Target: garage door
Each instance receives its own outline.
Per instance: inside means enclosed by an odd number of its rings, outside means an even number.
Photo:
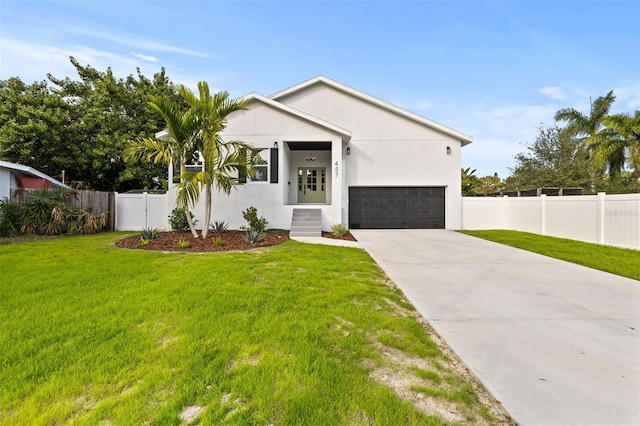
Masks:
[[[349,228],[354,229],[445,229],[445,187],[349,187]]]

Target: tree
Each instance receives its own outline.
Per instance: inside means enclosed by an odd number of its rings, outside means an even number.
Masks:
[[[469,166],[468,168],[461,170],[461,174],[462,194],[465,195],[474,195],[476,194],[480,184],[477,176],[475,176],[476,169],[471,170]]]
[[[253,152],[250,145],[241,141],[224,141],[219,135],[226,127],[226,118],[233,112],[247,109],[247,103],[242,100],[230,99],[228,91],[217,92],[212,98],[207,82],[198,82],[199,97],[184,87],[179,88],[179,92],[188,103],[198,122],[198,135],[196,139],[196,146],[201,156],[203,167],[202,171],[195,174],[194,178],[204,186],[205,194],[205,209],[203,221],[202,238],[208,238],[208,225],[211,220],[212,196],[212,186],[228,195],[233,187],[239,183],[238,179],[234,177],[235,171],[247,176],[253,172],[251,165],[253,156],[244,154]],[[189,173],[187,179],[191,178]]]
[[[500,179],[497,173],[492,176],[489,175],[478,179],[478,186],[477,193],[481,194],[485,194],[496,193],[504,190],[505,186],[504,182]]]
[[[572,132],[555,126],[547,128],[541,126],[535,142],[527,148],[528,152],[515,155],[516,166],[511,170],[512,174],[507,180],[508,189],[543,187],[589,187],[595,174],[588,149],[580,139],[572,137]]]
[[[125,152],[125,161],[135,163],[141,160],[148,161],[168,167],[172,163],[180,166],[180,180],[176,200],[176,206],[184,211],[191,232],[194,238],[198,237],[191,218],[189,207],[196,204],[199,197],[199,183],[194,175],[187,175],[185,164],[195,157],[196,149],[196,144],[195,140],[198,134],[198,120],[193,110],[185,110],[181,102],[175,102],[167,97],[151,96],[148,105],[164,120],[167,136],[161,139],[155,138],[144,138],[131,142]]]
[[[6,160],[31,166],[57,178],[65,169],[68,183],[78,188],[125,191],[130,189],[155,186],[154,181],[166,175],[166,169],[151,163],[124,163],[123,152],[130,141],[147,135],[162,127],[162,120],[147,105],[148,95],[171,97],[177,101],[181,99],[175,91],[163,69],[150,80],[137,71],[137,76],[130,75],[125,79],[117,79],[109,68],[105,73],[88,66],[83,66],[71,56],[70,60],[78,74],[79,80],[59,79],[49,75],[47,81],[26,85],[17,77],[0,82],[0,157]]]
[[[33,167],[51,176],[60,178],[63,170],[70,170],[73,166],[74,154],[67,126],[73,119],[73,107],[59,96],[52,94],[45,81],[35,82],[28,86],[18,78],[14,77],[7,80],[0,81],[0,159],[18,163]]]
[[[615,142],[617,138],[615,132],[604,126],[604,121],[608,115],[612,105],[616,98],[611,90],[603,97],[599,97],[591,103],[591,109],[589,115],[585,115],[573,108],[567,108],[559,110],[555,115],[555,121],[567,122],[567,130],[573,135],[580,138],[591,150],[598,166],[607,168],[611,177],[614,177],[622,171],[625,162],[624,147]]]
[[[635,177],[640,179],[640,111],[636,110],[634,115],[626,114],[617,114],[608,116],[603,119],[603,124],[616,135],[611,138],[613,142],[601,148],[601,161],[614,155],[621,150],[626,153],[626,161],[629,167],[633,169]]]
[[[188,105],[188,109],[166,98],[158,97],[151,97],[150,106],[165,120],[168,137],[161,139],[145,138],[132,143],[127,151],[126,159],[151,161],[167,166],[172,162],[180,165],[180,170],[176,206],[184,210],[193,237],[198,238],[197,233],[190,218],[189,207],[194,206],[200,200],[201,188],[205,189],[205,210],[203,222],[202,238],[207,238],[211,215],[212,187],[229,194],[232,188],[239,183],[233,172],[238,172],[250,176],[252,172],[251,155],[247,156],[246,152],[252,152],[251,146],[241,141],[223,141],[219,134],[226,128],[226,117],[234,111],[246,109],[246,103],[240,100],[231,100],[227,91],[220,92],[211,97],[207,82],[198,83],[199,97],[184,86],[178,86],[178,92]],[[188,172],[184,165],[196,158],[202,161],[202,170],[197,172]]]

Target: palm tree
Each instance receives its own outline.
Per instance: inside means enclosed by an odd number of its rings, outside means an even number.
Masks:
[[[603,121],[604,125],[613,132],[615,132],[616,138],[616,144],[606,148],[610,150],[617,150],[621,148],[627,151],[627,156],[626,161],[631,168],[634,169],[634,176],[640,179],[640,111],[636,110],[634,115],[624,114],[617,114],[606,117]],[[608,155],[610,151],[605,151],[604,156]]]
[[[476,169],[471,170],[470,167],[465,169],[461,169],[461,179],[462,191],[463,195],[475,195],[480,185],[479,178],[475,175]]]
[[[573,108],[567,108],[559,110],[555,115],[555,120],[568,123],[567,129],[585,143],[594,154],[594,158],[599,167],[606,166],[608,168],[610,176],[616,176],[622,169],[624,165],[624,147],[616,142],[616,136],[615,132],[605,126],[604,122],[615,99],[613,91],[609,91],[606,96],[597,98],[591,105],[591,110],[589,115],[585,115]]]
[[[190,230],[194,238],[199,237],[192,222],[189,207],[195,204],[199,197],[199,184],[197,180],[186,172],[185,164],[194,157],[198,132],[199,121],[193,111],[184,109],[182,105],[167,98],[150,95],[148,105],[162,117],[166,124],[167,137],[162,139],[146,138],[138,140],[129,145],[125,154],[127,161],[145,160],[168,166],[172,163],[180,165],[180,179],[175,206],[184,210]]]
[[[228,195],[233,187],[241,182],[234,177],[235,171],[248,177],[253,174],[252,162],[253,154],[245,155],[254,152],[250,145],[241,141],[224,141],[220,136],[227,124],[227,117],[233,112],[247,109],[247,102],[239,99],[230,99],[228,91],[221,91],[211,96],[208,84],[204,82],[198,82],[198,97],[184,86],[180,87],[179,92],[189,105],[190,109],[197,121],[198,134],[195,140],[195,144],[201,156],[203,163],[203,170],[194,174],[187,173],[185,177],[187,181],[195,180],[204,186],[205,196],[205,209],[203,222],[202,238],[208,238],[208,225],[211,219],[212,199],[212,187]]]

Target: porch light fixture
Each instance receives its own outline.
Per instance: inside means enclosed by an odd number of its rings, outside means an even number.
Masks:
[[[316,157],[314,155],[313,157],[312,151],[310,151],[310,155],[306,157],[306,161],[316,161]]]
[[[448,145],[446,148],[446,153],[447,155],[451,155],[452,151],[450,147]]]
[[[346,154],[349,155],[351,154],[351,150],[350,147],[347,147],[346,150]]]
[[[273,146],[276,150],[278,147],[278,142],[276,141],[274,141]]]

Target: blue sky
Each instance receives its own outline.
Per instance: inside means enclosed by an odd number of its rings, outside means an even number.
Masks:
[[[235,98],[254,91],[267,96],[320,74],[475,137],[473,143],[463,149],[462,166],[476,169],[479,177],[497,172],[504,179],[515,164],[512,157],[534,141],[541,123],[550,127],[556,110],[571,106],[587,113],[590,97],[599,97],[611,90],[617,95],[614,112],[632,112],[640,107],[640,1],[321,1],[232,1],[22,1],[2,0],[0,7],[0,79],[17,76],[28,83],[45,79],[48,72],[57,77],[78,78],[67,57],[71,56],[102,71],[111,66],[117,76],[125,77],[139,67],[148,78],[165,66],[171,81],[193,87],[203,79],[216,89],[227,89]]]

